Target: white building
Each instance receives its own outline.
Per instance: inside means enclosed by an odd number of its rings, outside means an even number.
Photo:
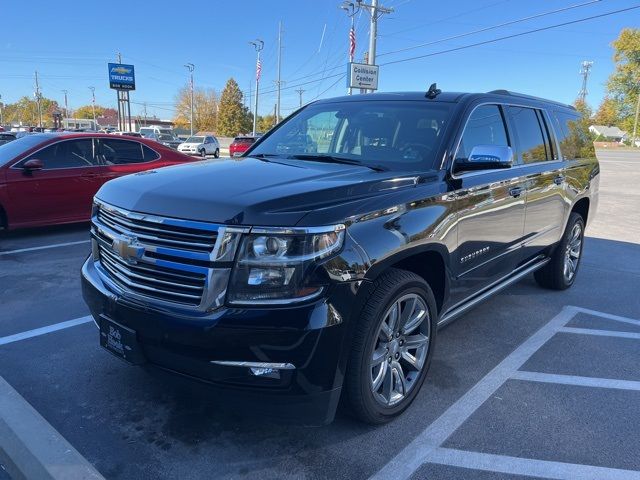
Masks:
[[[589,131],[597,136],[597,140],[613,142],[622,143],[627,139],[627,132],[623,131],[617,127],[613,127],[596,125],[589,126]]]

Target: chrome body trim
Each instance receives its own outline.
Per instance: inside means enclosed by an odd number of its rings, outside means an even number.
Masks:
[[[239,361],[228,361],[216,360],[209,363],[224,366],[255,368],[275,369],[282,370],[293,370],[297,367],[290,363],[277,363],[261,362]]]

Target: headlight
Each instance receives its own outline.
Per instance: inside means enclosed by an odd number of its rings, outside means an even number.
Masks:
[[[323,285],[314,283],[310,277],[311,271],[317,262],[338,252],[344,244],[345,226],[341,224],[332,226],[307,229],[255,229],[243,239],[228,290],[228,302],[234,304],[285,303],[307,300],[320,295],[324,289]]]

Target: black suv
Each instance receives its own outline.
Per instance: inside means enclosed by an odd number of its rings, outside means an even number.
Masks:
[[[135,174],[106,183],[96,195],[92,221],[92,254],[82,268],[83,294],[99,328],[101,345],[130,363],[150,365],[208,383],[216,392],[231,395],[234,405],[243,403],[275,415],[316,423],[331,422],[340,398],[364,421],[380,424],[398,415],[410,405],[424,381],[432,357],[437,329],[488,297],[532,272],[541,286],[564,290],[574,283],[581,257],[585,224],[595,214],[600,170],[582,120],[573,107],[502,90],[484,94],[442,93],[433,89],[426,93],[390,93],[353,96],[317,101],[300,109],[259,140],[243,157],[224,161],[207,161]]]

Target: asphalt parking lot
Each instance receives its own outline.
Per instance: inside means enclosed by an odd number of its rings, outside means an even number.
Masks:
[[[600,203],[597,216],[589,228],[580,273],[572,290],[554,293],[538,288],[531,276],[493,298],[441,331],[429,377],[413,406],[400,419],[381,427],[362,426],[341,412],[329,427],[285,426],[265,419],[244,417],[199,390],[173,386],[139,368],[130,367],[103,351],[80,294],[79,268],[89,252],[88,225],[24,231],[0,235],[0,375],[107,479],[205,478],[333,478],[496,479],[547,478],[640,479],[640,227],[640,152],[601,151]]]

